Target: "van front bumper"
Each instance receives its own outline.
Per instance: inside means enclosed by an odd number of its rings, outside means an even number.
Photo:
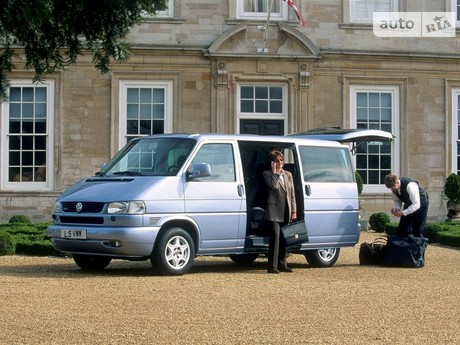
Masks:
[[[147,257],[151,255],[156,237],[161,227],[132,227],[128,228],[112,227],[97,227],[79,226],[79,227],[59,225],[50,225],[48,228],[48,235],[51,240],[53,247],[57,250],[65,253],[95,255],[104,255],[123,258],[138,258]],[[84,238],[66,238],[64,234],[70,230],[75,231],[82,231]]]

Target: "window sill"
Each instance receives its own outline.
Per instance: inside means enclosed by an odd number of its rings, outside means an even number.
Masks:
[[[151,23],[168,24],[181,24],[185,23],[185,19],[181,18],[163,17],[146,17],[144,21],[140,24],[145,23],[146,23],[153,24]]]
[[[371,23],[339,23],[339,27],[340,29],[349,30],[373,30],[373,24]]]

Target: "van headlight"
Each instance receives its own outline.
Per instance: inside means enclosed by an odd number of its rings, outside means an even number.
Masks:
[[[61,212],[61,203],[57,201],[56,200],[54,207],[54,213],[58,213]]]
[[[109,203],[107,210],[108,215],[109,214],[144,214],[146,209],[145,204],[143,201],[123,201],[121,202],[113,202]]]

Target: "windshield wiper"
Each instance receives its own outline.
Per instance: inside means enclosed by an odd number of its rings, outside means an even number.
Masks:
[[[113,175],[132,176],[143,176],[145,175],[141,173],[136,171],[120,171],[118,172],[114,172]]]

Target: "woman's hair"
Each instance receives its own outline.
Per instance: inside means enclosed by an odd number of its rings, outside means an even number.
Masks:
[[[269,156],[270,161],[277,161],[275,160],[280,159],[284,161],[284,156],[280,151],[274,150],[270,152],[268,158]]]

